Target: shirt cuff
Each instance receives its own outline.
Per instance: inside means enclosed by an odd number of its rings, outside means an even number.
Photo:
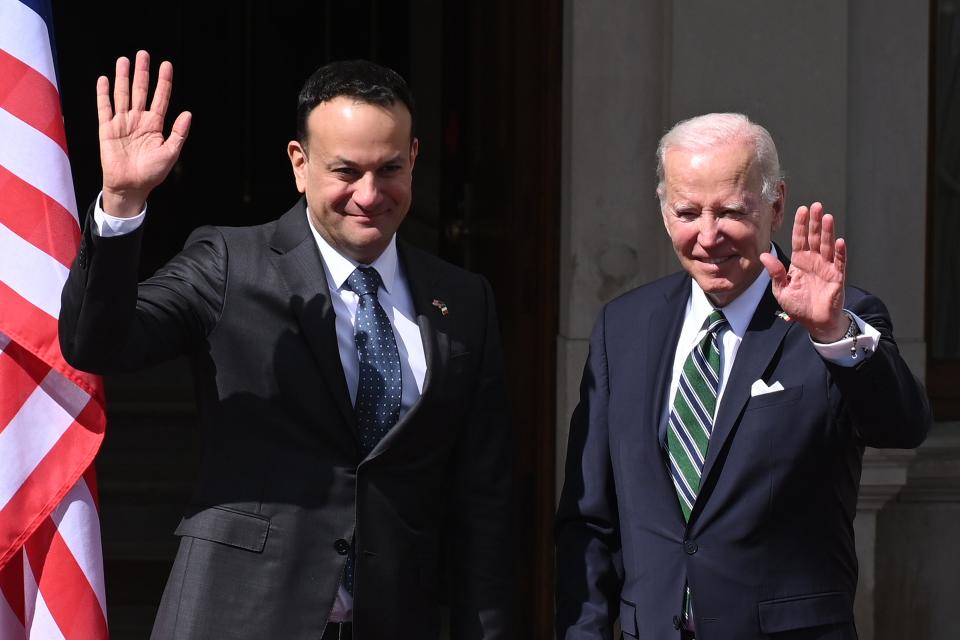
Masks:
[[[97,197],[94,209],[93,230],[96,235],[103,237],[110,237],[128,234],[140,227],[144,220],[147,207],[145,203],[143,210],[138,215],[131,218],[123,218],[112,216],[106,213],[102,208],[102,191]]]
[[[824,359],[839,366],[848,367],[853,367],[871,356],[879,343],[880,334],[877,330],[850,311],[844,310],[852,316],[860,330],[860,334],[854,338],[844,338],[834,343],[818,343],[810,339],[813,346]],[[856,348],[855,355],[850,352],[854,345]]]

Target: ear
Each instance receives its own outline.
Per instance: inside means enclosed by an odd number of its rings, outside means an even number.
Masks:
[[[410,166],[410,170],[413,170],[418,153],[419,149],[419,141],[417,138],[413,138],[411,143],[409,160]]]
[[[305,193],[306,188],[307,156],[306,151],[298,141],[290,141],[287,148],[288,156],[290,160],[297,188],[299,193]]]
[[[667,216],[664,189],[662,186],[658,186],[656,194],[661,215],[664,227],[669,235],[670,231],[669,221]]]
[[[773,211],[771,232],[774,233],[781,227],[784,219],[786,188],[785,182],[781,180],[777,189],[777,198],[772,204]]]

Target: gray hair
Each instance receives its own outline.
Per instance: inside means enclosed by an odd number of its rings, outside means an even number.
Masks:
[[[749,120],[747,116],[737,113],[712,113],[694,117],[678,123],[661,138],[656,152],[658,185],[657,194],[662,207],[665,190],[664,159],[667,148],[676,147],[692,150],[707,149],[737,140],[747,140],[754,145],[761,173],[762,186],[761,197],[769,203],[776,202],[778,195],[778,188],[784,177],[781,171],[777,150],[770,134],[764,127]]]

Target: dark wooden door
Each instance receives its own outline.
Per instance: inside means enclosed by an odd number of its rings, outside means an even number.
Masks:
[[[133,56],[140,47],[176,65],[172,113],[189,108],[195,121],[179,165],[153,196],[141,272],[146,276],[177,251],[190,231],[201,224],[251,225],[275,218],[297,198],[284,149],[293,136],[296,95],[305,76],[326,61],[363,56],[393,67],[408,79],[417,99],[421,152],[415,173],[415,205],[400,232],[416,244],[490,278],[498,301],[516,432],[516,603],[519,638],[547,638],[551,629],[553,556],[551,526],[554,500],[555,358],[559,208],[561,6],[552,1],[453,3],[432,0],[194,3],[184,1],[54,3],[61,89],[78,200],[83,208],[99,191],[94,86],[98,74],[110,74],[117,55]],[[108,379],[109,430],[98,462],[109,616],[114,640],[147,637],[176,545],[172,532],[191,490],[199,455],[189,368],[181,360],[145,373]]]
[[[489,277],[496,293],[515,422],[516,444],[517,521],[516,550],[518,556],[517,599],[519,638],[547,638],[552,636],[553,592],[553,552],[552,523],[554,510],[556,401],[556,343],[558,316],[558,262],[560,221],[561,3],[547,0],[520,2],[498,0],[479,3],[450,3],[447,8],[444,81],[446,138],[444,229],[441,254]]]

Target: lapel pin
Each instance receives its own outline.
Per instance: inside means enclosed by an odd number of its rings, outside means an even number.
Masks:
[[[788,322],[792,321],[792,319],[786,312],[781,310],[775,314],[776,316],[785,321]]]
[[[447,305],[441,300],[437,299],[433,299],[431,304],[439,309],[442,315],[443,316],[447,316],[449,312]]]

